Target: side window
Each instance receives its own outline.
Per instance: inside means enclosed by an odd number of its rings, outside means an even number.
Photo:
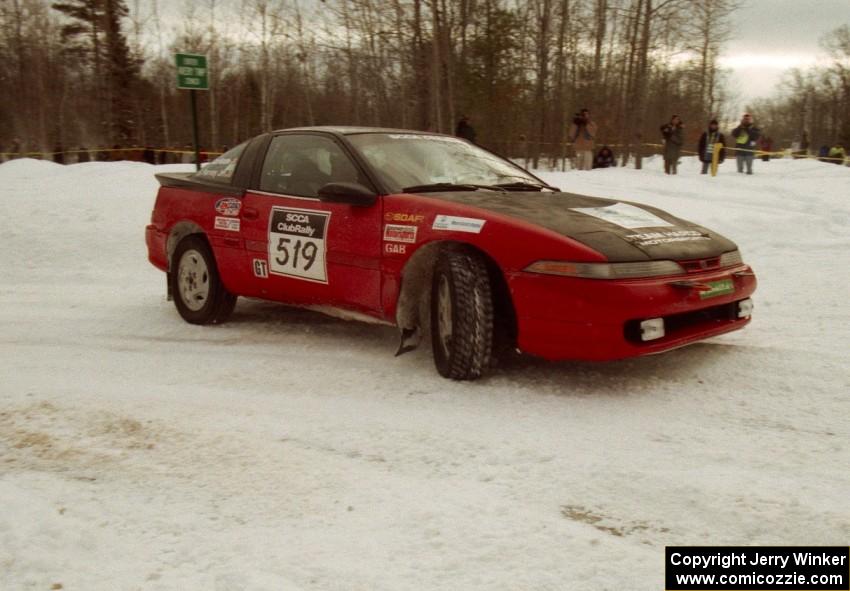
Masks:
[[[228,151],[206,165],[195,175],[203,180],[226,184],[230,183],[241,155],[248,143],[244,142]]]
[[[337,144],[329,138],[316,135],[281,135],[273,138],[268,149],[263,165],[260,183],[260,190],[297,196],[316,197],[320,188],[329,182],[363,182],[356,168],[349,158]]]

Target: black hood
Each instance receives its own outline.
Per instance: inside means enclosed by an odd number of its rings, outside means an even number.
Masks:
[[[714,232],[653,207],[632,202],[559,192],[477,192],[462,192],[427,193],[427,197],[470,206],[526,221],[581,242],[606,256],[611,262],[625,262],[651,260],[688,260],[714,257],[737,248],[734,243]],[[638,215],[617,219],[621,213]]]

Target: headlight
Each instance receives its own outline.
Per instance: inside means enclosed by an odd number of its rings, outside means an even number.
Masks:
[[[719,262],[719,267],[725,267],[743,264],[742,257],[739,250],[727,252],[721,255]]]
[[[684,270],[679,264],[673,261],[655,261],[620,263],[583,263],[560,261],[537,261],[523,270],[527,272],[596,279],[623,279],[684,274]]]

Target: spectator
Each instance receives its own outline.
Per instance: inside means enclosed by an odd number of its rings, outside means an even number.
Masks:
[[[518,149],[519,151],[517,157],[518,161],[520,158],[523,162],[523,167],[528,169],[529,163],[529,144],[527,138],[525,134],[520,134],[519,137]]]
[[[573,143],[576,154],[576,168],[579,170],[591,170],[593,163],[593,156],[594,144],[597,131],[597,126],[595,122],[591,120],[590,111],[585,108],[575,115],[573,121],[569,134],[569,141]]]
[[[616,165],[614,154],[610,148],[606,145],[599,150],[594,160],[593,167],[594,169],[599,168],[615,167]]]
[[[829,161],[825,159],[829,157],[828,156],[830,148],[826,145],[822,145],[819,149],[818,154],[818,160],[823,162],[827,162]]]
[[[846,152],[841,142],[836,142],[830,150],[828,154],[829,162],[840,165],[844,164],[844,160],[846,157]]]
[[[147,163],[152,165],[156,163],[156,156],[154,151],[152,147],[146,146],[142,154],[143,161]]]
[[[761,130],[754,125],[752,116],[748,113],[745,113],[738,127],[732,129],[732,135],[735,139],[735,144],[737,169],[739,173],[743,173],[745,168],[748,175],[752,175],[752,164],[754,159],[756,144],[761,134]]]
[[[802,156],[807,156],[810,145],[810,141],[809,139],[808,132],[804,130],[802,133],[802,136],[800,144],[800,152]]]
[[[764,136],[759,139],[758,145],[759,149],[762,152],[761,157],[762,161],[766,162],[770,160],[771,153],[773,152],[773,141],[771,137],[767,136]]]
[[[665,174],[677,174],[677,168],[683,142],[683,125],[679,115],[673,115],[670,122],[661,126],[660,130],[664,140],[664,166]]]
[[[701,174],[706,174],[711,164],[717,144],[721,145],[718,156],[718,163],[722,163],[725,159],[725,137],[719,130],[718,120],[712,119],[709,123],[707,131],[703,132],[699,140],[698,150],[699,158],[702,163],[702,167]]]
[[[54,147],[52,157],[53,161],[58,164],[65,164],[65,156],[64,149],[60,141]]]
[[[90,155],[86,147],[81,145],[77,150],[77,163],[90,162]]]
[[[455,131],[455,135],[458,137],[463,138],[473,143],[476,143],[476,134],[475,130],[470,123],[470,119],[467,115],[463,115],[458,122]]]

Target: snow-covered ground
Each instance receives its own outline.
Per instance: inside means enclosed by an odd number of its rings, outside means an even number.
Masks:
[[[437,377],[427,348],[395,359],[396,333],[391,327],[356,323],[262,302],[240,300],[231,323],[203,328],[184,323],[164,296],[164,276],[147,262],[143,235],[157,186],[151,166],[137,163],[91,163],[68,166],[22,159],[0,165],[0,203],[3,209],[0,270],[0,589],[133,590],[464,590],[663,589],[664,545],[708,544],[846,544],[850,537],[850,169],[811,161],[757,161],[755,176],[738,175],[727,162],[717,178],[698,175],[698,163],[686,158],[677,177],[665,177],[656,161],[641,171],[621,169],[542,174],[546,180],[570,191],[642,201],[706,225],[734,239],[760,276],[753,324],[743,331],[658,356],[605,364],[557,363],[521,358],[476,383],[456,383]]]

